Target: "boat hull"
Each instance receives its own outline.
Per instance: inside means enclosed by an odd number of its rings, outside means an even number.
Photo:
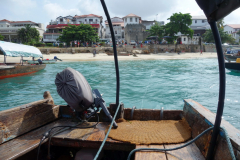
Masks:
[[[231,61],[236,61],[237,58],[240,58],[240,56],[234,56],[230,54],[228,55],[224,55],[226,60]]]
[[[230,69],[228,70],[240,71],[240,63],[227,63],[226,61],[225,66],[225,68]]]
[[[31,74],[41,70],[45,68],[46,66],[46,64],[38,65],[23,65],[17,64],[19,65],[11,65],[11,67],[9,66],[2,66],[0,69],[0,79],[10,78],[20,76]]]

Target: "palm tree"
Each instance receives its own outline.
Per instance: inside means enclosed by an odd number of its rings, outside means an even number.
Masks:
[[[218,28],[222,28],[223,30],[224,21],[223,17],[222,19],[219,19],[216,23]]]
[[[31,28],[31,26],[32,25],[29,24],[25,25],[25,28],[21,28],[21,29],[17,31],[18,38],[20,39],[22,43],[27,43],[33,41],[39,41],[39,32],[35,29],[37,28]]]

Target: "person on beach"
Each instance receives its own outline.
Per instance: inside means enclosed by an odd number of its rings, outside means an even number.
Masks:
[[[97,56],[96,55],[96,48],[94,48],[93,51],[93,57]],[[94,45],[94,47],[95,47],[95,46]]]
[[[203,55],[202,50],[201,48],[200,55]]]

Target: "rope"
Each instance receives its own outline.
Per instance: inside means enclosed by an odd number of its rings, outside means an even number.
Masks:
[[[232,146],[231,141],[230,143],[230,139],[226,130],[224,129],[226,128],[221,127],[221,129],[224,133],[225,138],[227,142],[228,147],[232,158],[232,160],[236,160]]]
[[[98,157],[106,141],[106,139],[107,139],[109,134],[114,122],[117,115],[118,111],[120,107],[120,104],[123,102],[119,103],[116,111],[111,123],[107,133],[98,151],[94,158],[94,160],[97,160]]]

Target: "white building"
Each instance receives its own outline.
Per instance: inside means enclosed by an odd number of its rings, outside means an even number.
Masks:
[[[39,32],[40,36],[43,37],[44,29],[44,25],[41,23],[37,23],[30,21],[11,21],[4,19],[2,20],[0,20],[0,34],[4,36],[4,41],[15,42],[20,42],[20,41],[17,36],[17,31],[22,28],[26,28],[24,27],[28,24],[30,24],[32,28],[36,28]]]
[[[179,43],[186,44],[198,44],[202,43],[200,42],[202,38],[201,38],[204,33],[205,33],[207,29],[210,29],[210,26],[207,20],[206,16],[202,15],[198,16],[192,16],[192,25],[191,23],[190,27],[194,32],[192,40],[191,38],[186,36],[187,35],[181,35],[181,42]]]
[[[154,24],[155,26],[156,21],[153,21],[141,20],[141,22],[145,27],[146,25],[146,30],[149,30]],[[158,24],[162,26],[163,24],[164,26],[164,21],[157,21]]]
[[[234,39],[235,37],[236,42],[239,42],[239,35],[237,33],[240,29],[240,24],[228,24],[224,26],[224,31],[231,35]]]
[[[44,36],[43,41],[46,42],[55,43],[58,41],[56,40],[61,34],[61,33],[66,26],[68,26],[68,24],[75,25],[85,24],[89,24],[95,29],[98,34],[99,38],[103,38],[103,32],[102,34],[103,29],[102,24],[102,16],[94,15],[95,14],[91,14],[87,15],[83,15],[77,16],[79,15],[72,16],[68,15],[70,16],[63,17],[61,16],[57,17],[55,21],[51,21],[49,25],[47,27],[46,26],[47,30],[44,34]]]
[[[111,21],[112,23],[115,36],[116,41],[117,40],[121,40],[124,39],[124,23],[123,19],[118,17],[113,17],[115,18],[111,18]],[[105,38],[109,40],[110,42],[111,40],[111,35],[109,25],[107,19],[105,22],[106,29],[105,32]]]
[[[130,14],[128,15],[124,17],[123,16],[124,23],[124,27],[128,24],[137,24],[141,23],[141,17],[138,16],[134,14]]]

